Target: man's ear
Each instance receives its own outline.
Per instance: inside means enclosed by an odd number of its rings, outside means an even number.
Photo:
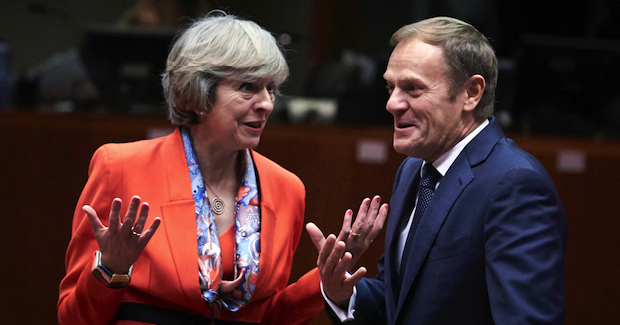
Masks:
[[[465,101],[464,110],[469,111],[473,111],[477,106],[483,94],[486,84],[484,79],[481,75],[477,74],[470,77],[468,81],[465,84]]]

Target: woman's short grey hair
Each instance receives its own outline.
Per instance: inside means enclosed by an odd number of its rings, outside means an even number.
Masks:
[[[400,42],[414,37],[425,43],[441,47],[444,54],[444,63],[451,78],[449,87],[453,100],[471,76],[478,74],[485,79],[486,86],[476,110],[479,115],[486,118],[493,114],[498,72],[498,64],[496,56],[487,38],[473,26],[457,19],[446,17],[436,17],[417,22],[403,27],[393,34],[390,42],[394,47]]]
[[[281,48],[272,34],[255,23],[217,10],[194,22],[178,36],[168,57],[166,68],[162,78],[163,89],[168,108],[169,118],[173,124],[186,126],[198,123],[198,113],[208,111],[215,101],[215,89],[222,79],[252,82],[265,78],[273,78],[277,88],[288,76],[289,70]]]

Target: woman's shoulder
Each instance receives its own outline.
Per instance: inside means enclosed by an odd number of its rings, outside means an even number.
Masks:
[[[169,147],[177,142],[181,146],[180,137],[177,133],[177,130],[168,135],[154,138],[142,139],[130,142],[116,143],[107,143],[100,146],[96,152],[105,151],[108,155],[113,154],[118,154],[123,156],[142,155],[150,151],[155,151],[159,149],[163,149],[167,146]]]
[[[166,136],[121,143],[107,143],[99,147],[93,155],[91,162],[102,160],[109,164],[121,163],[124,164],[139,164],[140,162],[151,163],[161,158],[167,152],[171,150],[178,151],[178,147],[182,148],[182,144],[180,138],[176,139],[176,131],[171,134]]]

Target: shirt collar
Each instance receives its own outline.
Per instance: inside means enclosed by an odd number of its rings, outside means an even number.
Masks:
[[[470,141],[486,127],[489,123],[488,119],[485,119],[483,123],[480,125],[452,148],[445,153],[432,163],[433,165],[442,176],[444,176],[458,156]]]

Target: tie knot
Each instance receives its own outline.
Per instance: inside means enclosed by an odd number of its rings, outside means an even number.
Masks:
[[[426,163],[423,169],[422,176],[420,183],[422,186],[430,188],[434,190],[437,182],[440,176],[439,172],[437,171],[431,163]]]

